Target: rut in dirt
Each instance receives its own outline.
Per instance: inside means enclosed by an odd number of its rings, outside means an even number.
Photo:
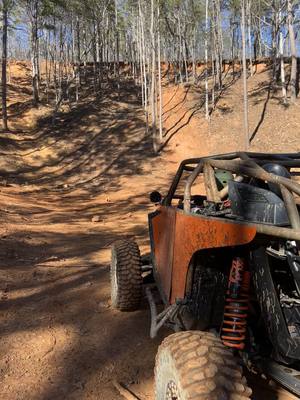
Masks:
[[[140,244],[146,246],[146,219],[148,203],[147,194],[151,185],[166,184],[157,178],[160,168],[159,163],[154,169],[151,139],[145,136],[143,116],[134,87],[125,83],[120,96],[108,90],[106,98],[79,105],[69,113],[57,116],[55,125],[49,127],[49,121],[40,121],[38,130],[21,135],[7,147],[1,168],[5,175],[0,194],[2,229],[0,253],[1,265],[1,360],[2,398],[9,400],[28,398],[33,399],[117,399],[118,395],[113,386],[114,378],[134,386],[137,393],[152,395],[152,373],[156,349],[161,338],[151,342],[148,337],[149,321],[147,304],[138,312],[123,315],[111,310],[108,267],[110,246],[117,238],[137,236]],[[11,164],[11,157],[17,162]]]

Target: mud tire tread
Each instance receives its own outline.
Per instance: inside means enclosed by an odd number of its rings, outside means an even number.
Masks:
[[[113,273],[117,280],[117,287],[114,287],[113,283],[111,284],[112,297],[111,295],[113,308],[123,311],[133,311],[138,309],[141,301],[142,293],[141,257],[139,248],[136,242],[132,240],[119,240],[113,244],[112,249],[111,278],[111,282],[113,282]]]
[[[234,357],[230,349],[226,348],[222,343],[220,339],[216,337],[211,333],[198,331],[187,331],[173,334],[167,337],[160,346],[156,357],[155,374],[155,400],[167,400],[165,393],[168,382],[166,382],[166,377],[173,377],[180,393],[180,400],[250,400],[252,391],[248,386],[238,359]]]

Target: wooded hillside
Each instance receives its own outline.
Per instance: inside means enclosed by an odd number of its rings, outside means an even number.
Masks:
[[[244,99],[244,148],[249,146],[247,81],[256,71],[255,65],[263,59],[272,66],[270,81],[273,87],[282,91],[282,103],[287,106],[296,100],[299,83],[297,56],[299,48],[299,2],[295,0],[198,0],[170,0],[166,1],[152,0],[88,0],[83,2],[75,0],[2,0],[2,110],[3,128],[6,132],[9,127],[9,114],[6,109],[10,94],[7,85],[7,64],[13,59],[31,60],[32,85],[32,98],[36,107],[41,101],[52,104],[56,112],[64,104],[75,105],[88,87],[99,97],[105,85],[112,81],[118,88],[120,79],[133,79],[136,85],[140,87],[140,100],[144,109],[146,131],[152,134],[154,151],[159,151],[165,140],[162,118],[162,86],[169,84],[193,85],[200,88],[199,101],[208,121],[213,117],[213,111],[224,90],[243,73]]]

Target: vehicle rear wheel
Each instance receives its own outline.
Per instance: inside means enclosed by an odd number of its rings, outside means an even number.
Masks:
[[[252,392],[248,386],[245,377],[243,377],[242,370],[232,352],[224,346],[220,340],[211,333],[198,331],[185,331],[176,333],[167,337],[159,347],[156,359],[155,374],[155,400],[249,400]]]
[[[112,246],[111,259],[111,300],[113,308],[123,311],[133,311],[139,308],[142,292],[141,256],[138,246],[133,240],[119,240]]]

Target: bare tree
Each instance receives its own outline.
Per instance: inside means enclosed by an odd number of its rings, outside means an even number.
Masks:
[[[288,6],[288,28],[290,41],[291,55],[292,58],[291,73],[290,85],[291,89],[291,101],[295,103],[297,96],[297,53],[296,48],[295,35],[293,25],[293,12],[292,1],[288,0],[287,4]]]
[[[161,64],[161,46],[160,25],[160,4],[158,4],[157,7],[157,27],[158,25],[157,34],[157,44],[158,64],[158,86],[159,94],[158,92],[159,98],[159,108],[158,112],[159,116],[159,139],[161,144],[163,140],[163,125],[162,121],[163,109],[162,86]]]
[[[2,37],[2,112],[3,130],[6,131],[8,130],[7,104],[7,42],[8,20],[8,1],[4,0],[2,4],[2,16],[3,20]]]
[[[248,102],[247,79],[247,74],[246,51],[246,45],[245,22],[245,0],[241,0],[241,22],[242,44],[242,50],[243,72],[243,85],[244,107],[244,126],[245,146],[245,150],[248,150],[249,146],[249,133],[248,110]]]
[[[32,80],[33,98],[36,106],[39,102],[39,78],[40,80],[39,73],[39,40],[38,33],[39,9],[40,3],[39,5],[39,0],[27,0],[27,6],[28,14],[30,19],[31,31],[31,53],[32,75]]]
[[[208,121],[210,117],[209,112],[209,96],[208,77],[208,49],[209,29],[209,13],[208,15],[209,9],[209,2],[210,1],[206,0],[205,9],[205,112],[206,118]]]
[[[156,96],[157,98],[156,81],[156,48],[155,41],[156,43],[155,36],[155,24],[154,20],[155,16],[154,1],[156,0],[151,0],[151,24],[150,28],[151,42],[151,95],[151,110],[152,126],[153,148],[155,153],[158,149],[157,142],[157,123],[156,121],[157,117]]]
[[[251,29],[252,31],[251,22],[252,21],[251,14],[251,7],[252,3],[251,0],[247,0],[247,8],[246,6],[247,11],[247,15],[248,33],[248,43],[249,55],[250,73],[252,77],[253,75],[253,68],[252,51],[252,40]]]
[[[280,63],[280,73],[281,77],[282,95],[284,104],[288,103],[287,102],[287,94],[285,78],[285,73],[284,54],[284,35],[282,29],[280,29],[279,38],[279,43]],[[282,12],[280,11],[279,16],[280,21],[282,17]]]

